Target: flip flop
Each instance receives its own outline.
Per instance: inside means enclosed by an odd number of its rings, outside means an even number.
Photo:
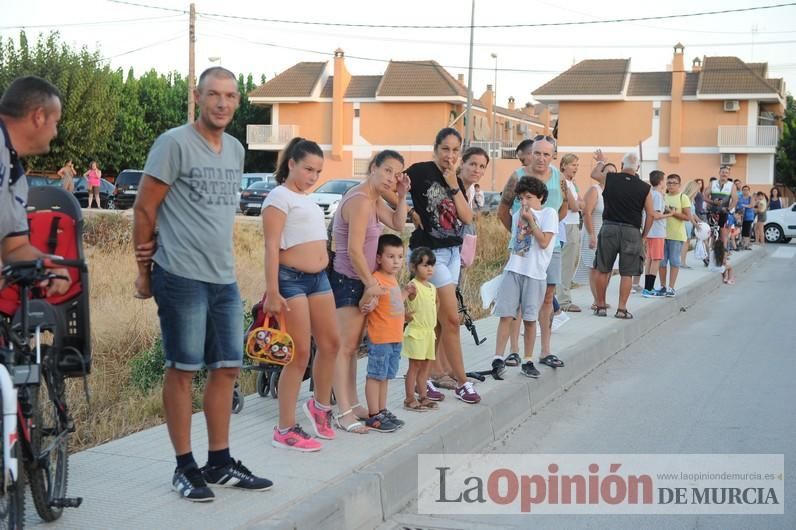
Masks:
[[[418,401],[421,407],[425,408],[427,410],[434,410],[438,409],[439,405],[435,402],[431,400],[426,397]]]
[[[623,319],[627,320],[632,319],[635,317],[626,309],[617,309],[616,313],[615,314],[615,318],[619,319]]]
[[[403,408],[410,411],[417,412],[425,412],[431,409],[424,407],[418,400],[414,399],[410,401],[408,400],[404,400]]]
[[[550,354],[540,359],[541,363],[554,368],[559,368],[564,366],[564,363],[556,355]]]
[[[505,359],[505,365],[508,367],[515,367],[521,365],[521,359],[518,353],[510,353]]]

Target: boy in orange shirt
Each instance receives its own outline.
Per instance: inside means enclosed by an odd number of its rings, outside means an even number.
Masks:
[[[377,270],[372,274],[384,291],[376,307],[367,317],[368,359],[365,393],[370,417],[364,422],[367,428],[380,432],[393,432],[405,423],[386,408],[388,380],[396,378],[402,346],[404,317],[404,293],[398,283],[398,276],[403,265],[404,245],[400,237],[392,234],[385,234],[379,237],[376,262]]]

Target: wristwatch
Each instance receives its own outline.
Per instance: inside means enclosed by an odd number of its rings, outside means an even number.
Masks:
[[[450,197],[454,197],[457,193],[461,192],[461,190],[459,187],[455,187],[454,189],[453,187],[449,193]]]

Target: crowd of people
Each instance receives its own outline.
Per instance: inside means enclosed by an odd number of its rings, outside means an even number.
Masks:
[[[395,432],[410,414],[436,411],[447,390],[464,403],[477,404],[481,398],[464,368],[456,291],[463,265],[472,264],[476,238],[474,219],[485,201],[479,183],[491,159],[477,146],[463,150],[463,139],[456,129],[444,128],[435,136],[431,160],[407,166],[400,152],[382,150],[370,161],[366,178],[343,197],[328,230],[321,209],[309,197],[324,167],[324,152],[315,141],[294,137],[280,154],[275,177],[277,184],[262,206],[265,263],[263,311],[282,317],[294,343],[293,361],[283,368],[279,381],[279,417],[270,439],[274,447],[305,452],[318,451],[340,431],[358,434]],[[594,315],[607,317],[606,288],[615,269],[621,277],[616,319],[633,319],[628,307],[634,278],[644,277],[643,297],[673,297],[689,241],[701,223],[713,219],[720,230],[706,263],[730,282],[734,281],[727,257],[733,218],[740,215],[740,249],[749,246],[753,220],[762,227],[766,210],[782,203],[779,195],[751,197],[748,187],[729,182],[729,168],[722,168],[716,181],[684,183],[679,175],[652,171],[648,183],[640,180],[638,155],[628,152],[617,169],[599,150],[594,154],[593,184],[583,192],[574,184],[580,161],[575,154],[564,154],[556,168],[556,138],[540,135],[519,144],[516,154],[521,166],[507,179],[497,214],[509,234],[509,254],[493,309],[499,318],[493,374],[515,365],[525,377],[541,377],[534,360],[553,369],[565,368],[551,344],[554,313],[583,311],[572,301],[573,282],[591,287]],[[134,295],[144,300],[153,296],[158,308],[166,367],[163,395],[166,422],[177,462],[171,483],[182,498],[200,502],[214,499],[210,485],[261,491],[273,486],[230,455],[229,432],[233,388],[243,360],[242,304],[236,281],[232,243],[236,186],[207,186],[212,179],[239,180],[243,169],[244,147],[225,131],[241,100],[234,74],[219,66],[202,72],[195,93],[200,114],[196,121],[162,133],[148,154],[135,205],[133,238],[138,269]],[[24,236],[24,210],[15,206],[15,195],[2,193],[3,259],[37,255]],[[205,366],[209,371],[203,403],[209,441],[206,466],[199,467],[191,449],[192,377]],[[0,103],[0,125],[29,134],[54,137],[61,105],[20,128],[6,103]],[[397,377],[400,357],[408,359],[400,418],[387,399],[389,381]],[[368,355],[364,401],[357,390],[357,353],[366,334]],[[41,100],[60,102],[57,90],[40,80],[23,87],[30,93],[42,93]],[[310,363],[314,382],[313,395],[298,407],[300,385]],[[16,140],[19,150],[8,155],[42,153],[42,148]],[[402,233],[407,217],[415,224],[407,246],[393,232]],[[230,195],[224,201],[197,191],[210,189]],[[540,328],[541,352],[534,358],[537,322]],[[74,166],[67,162],[61,178],[74,178]],[[99,171],[94,161],[85,176],[99,179]],[[400,285],[402,268],[409,267],[410,281]],[[297,407],[306,416],[306,431],[296,416]],[[519,348],[520,327],[525,329],[522,357]],[[15,194],[27,192],[17,176]],[[16,171],[13,158],[3,163]]]

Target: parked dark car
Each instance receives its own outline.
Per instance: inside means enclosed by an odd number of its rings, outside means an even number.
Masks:
[[[241,178],[241,182],[237,194],[237,201],[239,205],[240,203],[241,195],[243,191],[247,190],[250,186],[256,182],[264,181],[273,180],[273,173],[243,173]]]
[[[481,213],[487,215],[492,214],[496,214],[501,198],[501,192],[489,191],[484,191],[484,205],[482,209],[481,208]]]
[[[26,179],[28,183],[29,188],[45,186],[60,186],[61,184],[60,179],[55,179],[48,177],[44,175],[32,174],[26,174]]]
[[[116,209],[116,204],[114,194],[115,186],[106,180],[101,178],[100,183],[100,207],[106,209]],[[86,177],[77,175],[74,179],[74,190],[73,194],[80,204],[81,208],[87,208],[88,200],[88,194]]]
[[[246,215],[260,215],[263,203],[270,191],[274,189],[277,185],[276,180],[270,180],[259,181],[254,183],[241,193],[240,204],[240,210]]]
[[[115,188],[113,192],[116,208],[121,209],[127,209],[131,207],[135,201],[140,181],[143,174],[143,170],[135,170],[125,169],[116,178]]]

